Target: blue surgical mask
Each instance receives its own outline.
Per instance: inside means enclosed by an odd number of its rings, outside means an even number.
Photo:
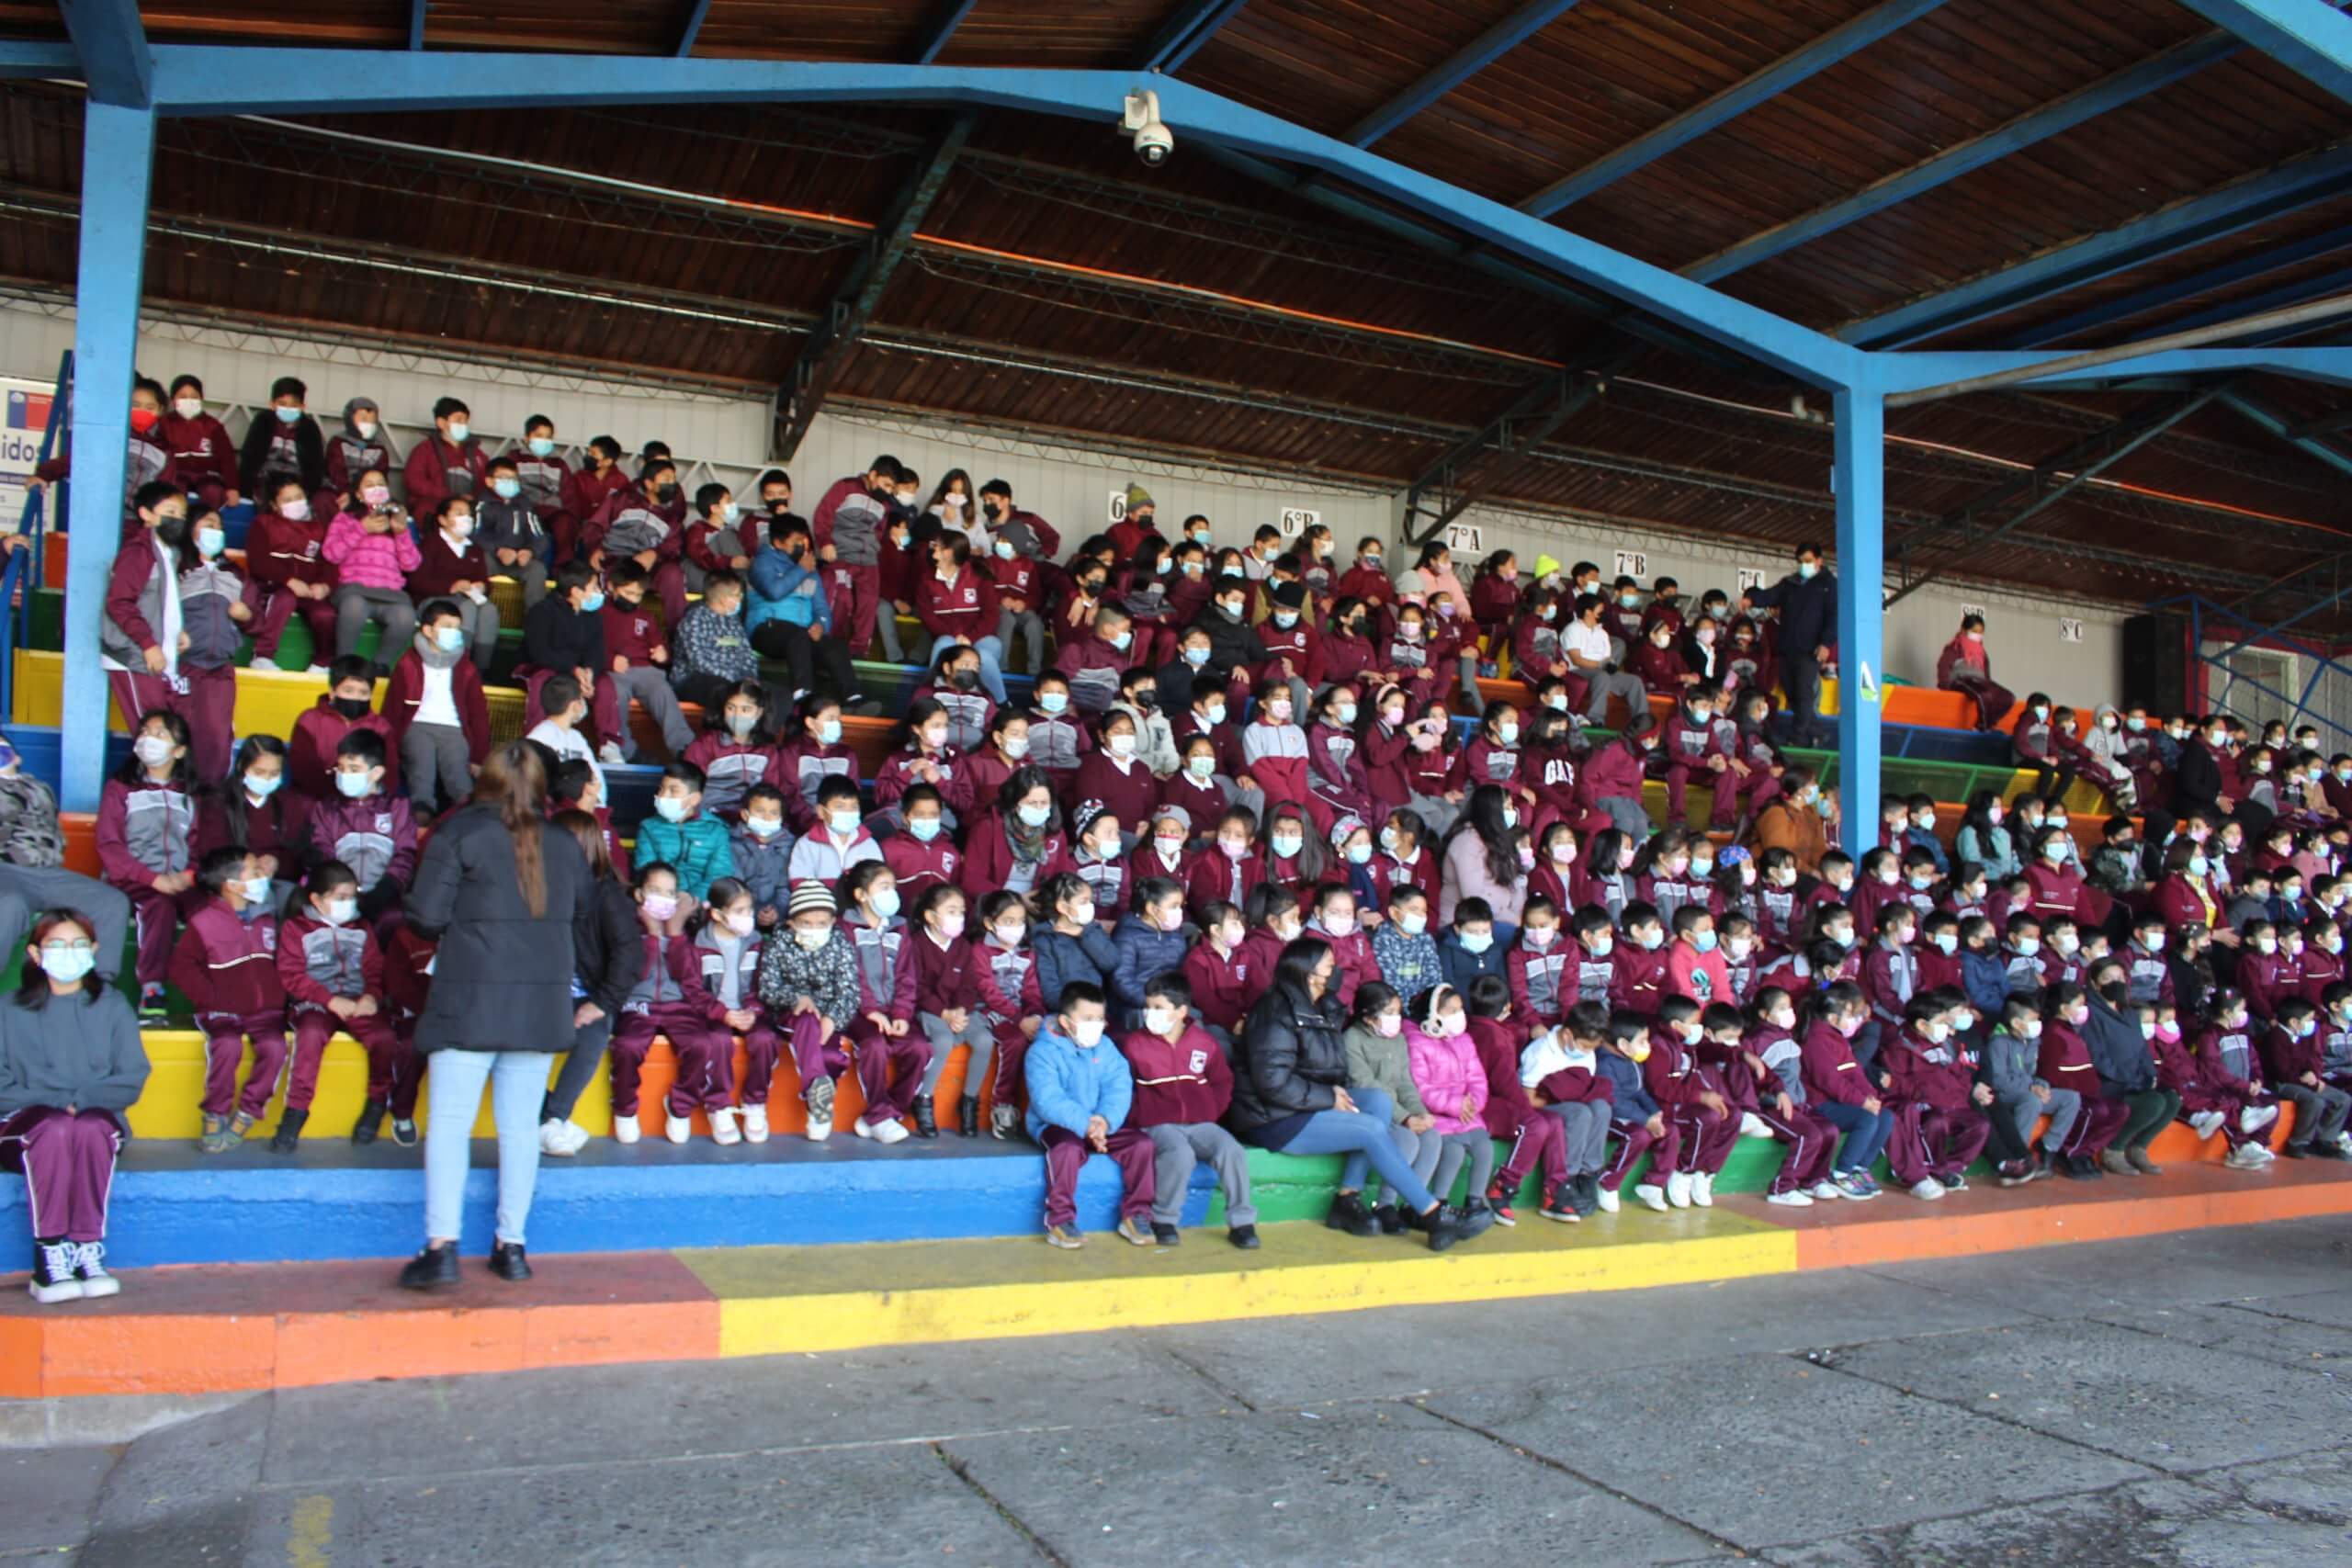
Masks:
[[[1185,661],[1195,668],[1203,667],[1207,663],[1211,651],[1208,648],[1195,647],[1184,649],[1182,656]]]
[[[289,425],[300,422],[303,415],[304,410],[299,406],[286,406],[280,405],[274,408],[275,416],[279,423]]]
[[[466,634],[461,626],[444,626],[436,629],[435,636],[435,645],[441,651],[453,653],[462,650],[466,644]]]
[[[773,837],[781,831],[784,825],[781,818],[755,818],[746,816],[743,819],[744,826],[757,838],[765,839]]]
[[[1132,632],[1128,630],[1121,630],[1108,639],[1114,649],[1124,651],[1132,643]]]
[[[60,983],[70,984],[80,981],[91,972],[95,964],[95,950],[87,945],[72,945],[61,943],[44,943],[40,951],[40,967],[50,978]]]
[[[512,500],[520,494],[520,481],[513,478],[501,476],[492,481],[492,487],[494,492],[503,499]]]
[[[919,842],[928,843],[936,840],[942,830],[943,819],[935,817],[927,818],[908,818],[907,825],[910,834]]]
[[[1058,715],[1066,711],[1069,700],[1066,693],[1049,692],[1038,695],[1037,702],[1040,709],[1049,715]]]
[[[368,773],[352,773],[338,770],[334,775],[337,790],[346,798],[363,798],[375,792],[375,784]]]
[[[819,737],[821,744],[827,746],[838,744],[842,739],[842,728],[840,719],[827,719],[820,722],[819,728]]]
[[[901,908],[901,898],[894,886],[889,888],[876,890],[871,894],[870,902],[876,914],[886,919],[895,917],[899,914]]]
[[[195,537],[199,555],[208,559],[217,558],[225,547],[225,531],[217,527],[200,527],[196,532]]]
[[[1474,954],[1482,954],[1490,950],[1494,942],[1493,933],[1489,931],[1474,933],[1464,932],[1458,933],[1459,943],[1464,950]]]
[[[249,794],[266,799],[276,793],[282,785],[284,779],[282,773],[275,775],[263,775],[249,771],[243,774],[243,783]]]
[[[591,590],[581,602],[580,610],[583,613],[594,613],[601,610],[605,601],[605,595],[601,590]]]
[[[447,426],[447,438],[452,444],[462,445],[470,437],[469,423],[458,420],[452,420]]]
[[[1712,931],[1695,932],[1692,938],[1692,944],[1696,950],[1702,953],[1710,953],[1714,951],[1718,944],[1717,934]]]
[[[1036,806],[1022,805],[1017,809],[1017,815],[1021,822],[1031,828],[1043,828],[1050,821],[1053,808],[1049,806]]]
[[[535,457],[544,458],[552,455],[557,444],[549,437],[531,437],[526,440],[526,449]]]
[[[848,837],[856,831],[862,820],[862,814],[855,807],[831,810],[828,815],[830,828],[836,836]]]

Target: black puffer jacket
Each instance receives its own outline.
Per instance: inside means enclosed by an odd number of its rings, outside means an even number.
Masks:
[[[1235,622],[1218,610],[1213,600],[1195,618],[1191,626],[1206,632],[1212,644],[1207,671],[1221,677],[1229,676],[1237,666],[1255,666],[1266,662],[1271,656],[1252,626],[1244,621]],[[1224,591],[1225,583],[1221,579],[1218,591]]]
[[[544,910],[535,917],[523,900],[512,840],[496,812],[485,807],[468,807],[437,821],[403,904],[407,922],[438,942],[433,984],[415,1032],[415,1049],[424,1054],[444,1048],[551,1053],[571,1050],[573,1035],[574,912],[586,894],[587,866],[578,843],[566,829],[537,823],[545,877]]]
[[[1317,1003],[1279,980],[1253,1007],[1238,1039],[1233,1097],[1227,1123],[1242,1137],[1267,1124],[1295,1114],[1332,1110],[1336,1092],[1349,1078],[1344,1035],[1345,1013],[1333,995]]]
[[[574,973],[587,998],[609,1018],[616,1019],[628,996],[643,974],[645,948],[638,908],[628,888],[617,878],[608,877],[590,883],[575,908],[572,925]]]

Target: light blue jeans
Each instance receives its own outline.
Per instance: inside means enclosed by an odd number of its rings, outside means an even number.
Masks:
[[[424,1136],[425,1224],[428,1241],[459,1241],[465,1186],[469,1167],[470,1134],[488,1081],[499,1154],[495,1240],[522,1246],[539,1162],[538,1121],[551,1059],[546,1052],[442,1050],[427,1055],[429,1119]]]
[[[980,660],[979,683],[995,703],[1002,706],[1009,699],[1001,670],[1002,644],[998,637],[991,635],[977,638],[971,645]],[[939,650],[934,646],[933,655]]]
[[[1362,1191],[1369,1166],[1414,1213],[1427,1210],[1435,1200],[1394,1139],[1391,1097],[1377,1089],[1350,1089],[1359,1109],[1352,1112],[1329,1111],[1313,1113],[1281,1152],[1295,1155],[1342,1154],[1346,1156],[1339,1186],[1343,1191]]]

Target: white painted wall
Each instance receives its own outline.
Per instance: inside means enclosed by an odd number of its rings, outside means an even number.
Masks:
[[[298,374],[309,384],[311,408],[326,420],[355,393],[376,398],[396,438],[405,443],[430,422],[431,402],[450,392],[467,400],[477,429],[499,450],[535,412],[552,416],[567,446],[609,433],[632,452],[648,438],[664,438],[685,467],[688,489],[709,476],[740,486],[762,466],[772,421],[765,400],[721,397],[499,365],[149,317],[142,323],[140,367],[162,381],[187,371],[201,377],[214,403],[260,405],[277,375]],[[1068,546],[1108,525],[1110,494],[1136,480],[1153,494],[1165,526],[1195,511],[1211,518],[1218,543],[1246,544],[1256,527],[1296,507],[1314,511],[1335,533],[1343,560],[1364,534],[1396,538],[1401,497],[1377,490],[1101,453],[1049,438],[970,429],[895,415],[853,412],[820,414],[792,467],[804,510],[824,485],[887,451],[919,471],[928,486],[958,466],[978,483],[1001,476],[1023,502],[1059,527]],[[2123,608],[1950,581],[1909,596],[1891,612],[1885,636],[1886,675],[1931,684],[1936,656],[1956,628],[1963,604],[1983,607],[1996,676],[2020,694],[2041,687],[2064,703],[2109,700],[2120,688]],[[1579,523],[1496,509],[1473,509],[1461,522],[1481,531],[1483,548],[1513,547],[1526,570],[1544,552],[1566,565],[1589,558],[1613,576],[1619,549],[1644,553],[1643,582],[1671,573],[1692,598],[1712,585],[1734,592],[1742,567],[1775,580],[1790,568],[1786,555],[1758,546],[1719,543],[1634,524]],[[50,382],[73,337],[72,310],[28,299],[0,297],[0,374]],[[1479,550],[1457,549],[1465,577]],[[2066,624],[2078,625],[2080,642],[2061,639]]]

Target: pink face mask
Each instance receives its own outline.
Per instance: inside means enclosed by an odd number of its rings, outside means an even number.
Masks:
[[[943,913],[938,917],[937,927],[941,935],[950,940],[961,937],[966,926],[966,914],[959,912]]]

